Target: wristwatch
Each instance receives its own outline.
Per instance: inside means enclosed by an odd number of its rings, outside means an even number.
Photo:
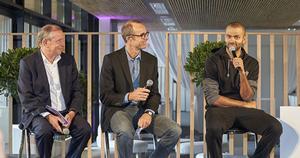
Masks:
[[[152,117],[153,115],[154,114],[150,111],[148,111],[144,112]]]

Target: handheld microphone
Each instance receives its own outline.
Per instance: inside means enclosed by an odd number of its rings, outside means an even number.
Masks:
[[[153,84],[153,81],[150,79],[148,79],[146,83],[146,86],[143,88],[150,89]],[[143,104],[146,102],[144,101],[140,102]]]
[[[231,52],[234,58],[236,58],[237,57],[236,52],[236,48],[234,47],[230,47],[229,49]],[[240,71],[242,69],[239,67],[236,68]]]
[[[234,58],[238,57],[236,55],[236,48],[234,47],[230,47],[229,49],[231,52]]]
[[[146,83],[146,84],[145,88],[148,89],[153,85],[153,81],[150,79],[148,79]]]
[[[70,133],[69,129],[68,128],[64,128],[63,126],[62,131],[62,133],[65,135],[69,135]]]

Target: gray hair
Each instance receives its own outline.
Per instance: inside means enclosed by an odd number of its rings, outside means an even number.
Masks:
[[[54,31],[63,31],[62,28],[56,25],[52,24],[48,24],[44,26],[43,26],[39,32],[38,31],[37,39],[37,43],[39,47],[44,39],[49,39],[50,37],[50,33]]]

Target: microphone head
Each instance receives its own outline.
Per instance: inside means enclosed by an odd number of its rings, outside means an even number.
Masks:
[[[230,47],[229,49],[231,52],[236,51],[236,48],[234,47]]]
[[[231,52],[234,58],[237,57],[236,54],[236,48],[234,47],[230,47],[229,49]]]
[[[153,84],[153,82],[150,78],[148,81],[147,79],[146,86],[147,87],[151,87]]]
[[[64,128],[62,129],[63,133],[63,134],[68,135],[69,135],[70,132],[68,128]]]

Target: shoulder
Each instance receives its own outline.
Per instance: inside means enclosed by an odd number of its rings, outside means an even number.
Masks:
[[[145,59],[150,60],[157,61],[157,60],[156,56],[153,55],[147,52],[142,50],[141,53],[142,58],[147,58]]]

